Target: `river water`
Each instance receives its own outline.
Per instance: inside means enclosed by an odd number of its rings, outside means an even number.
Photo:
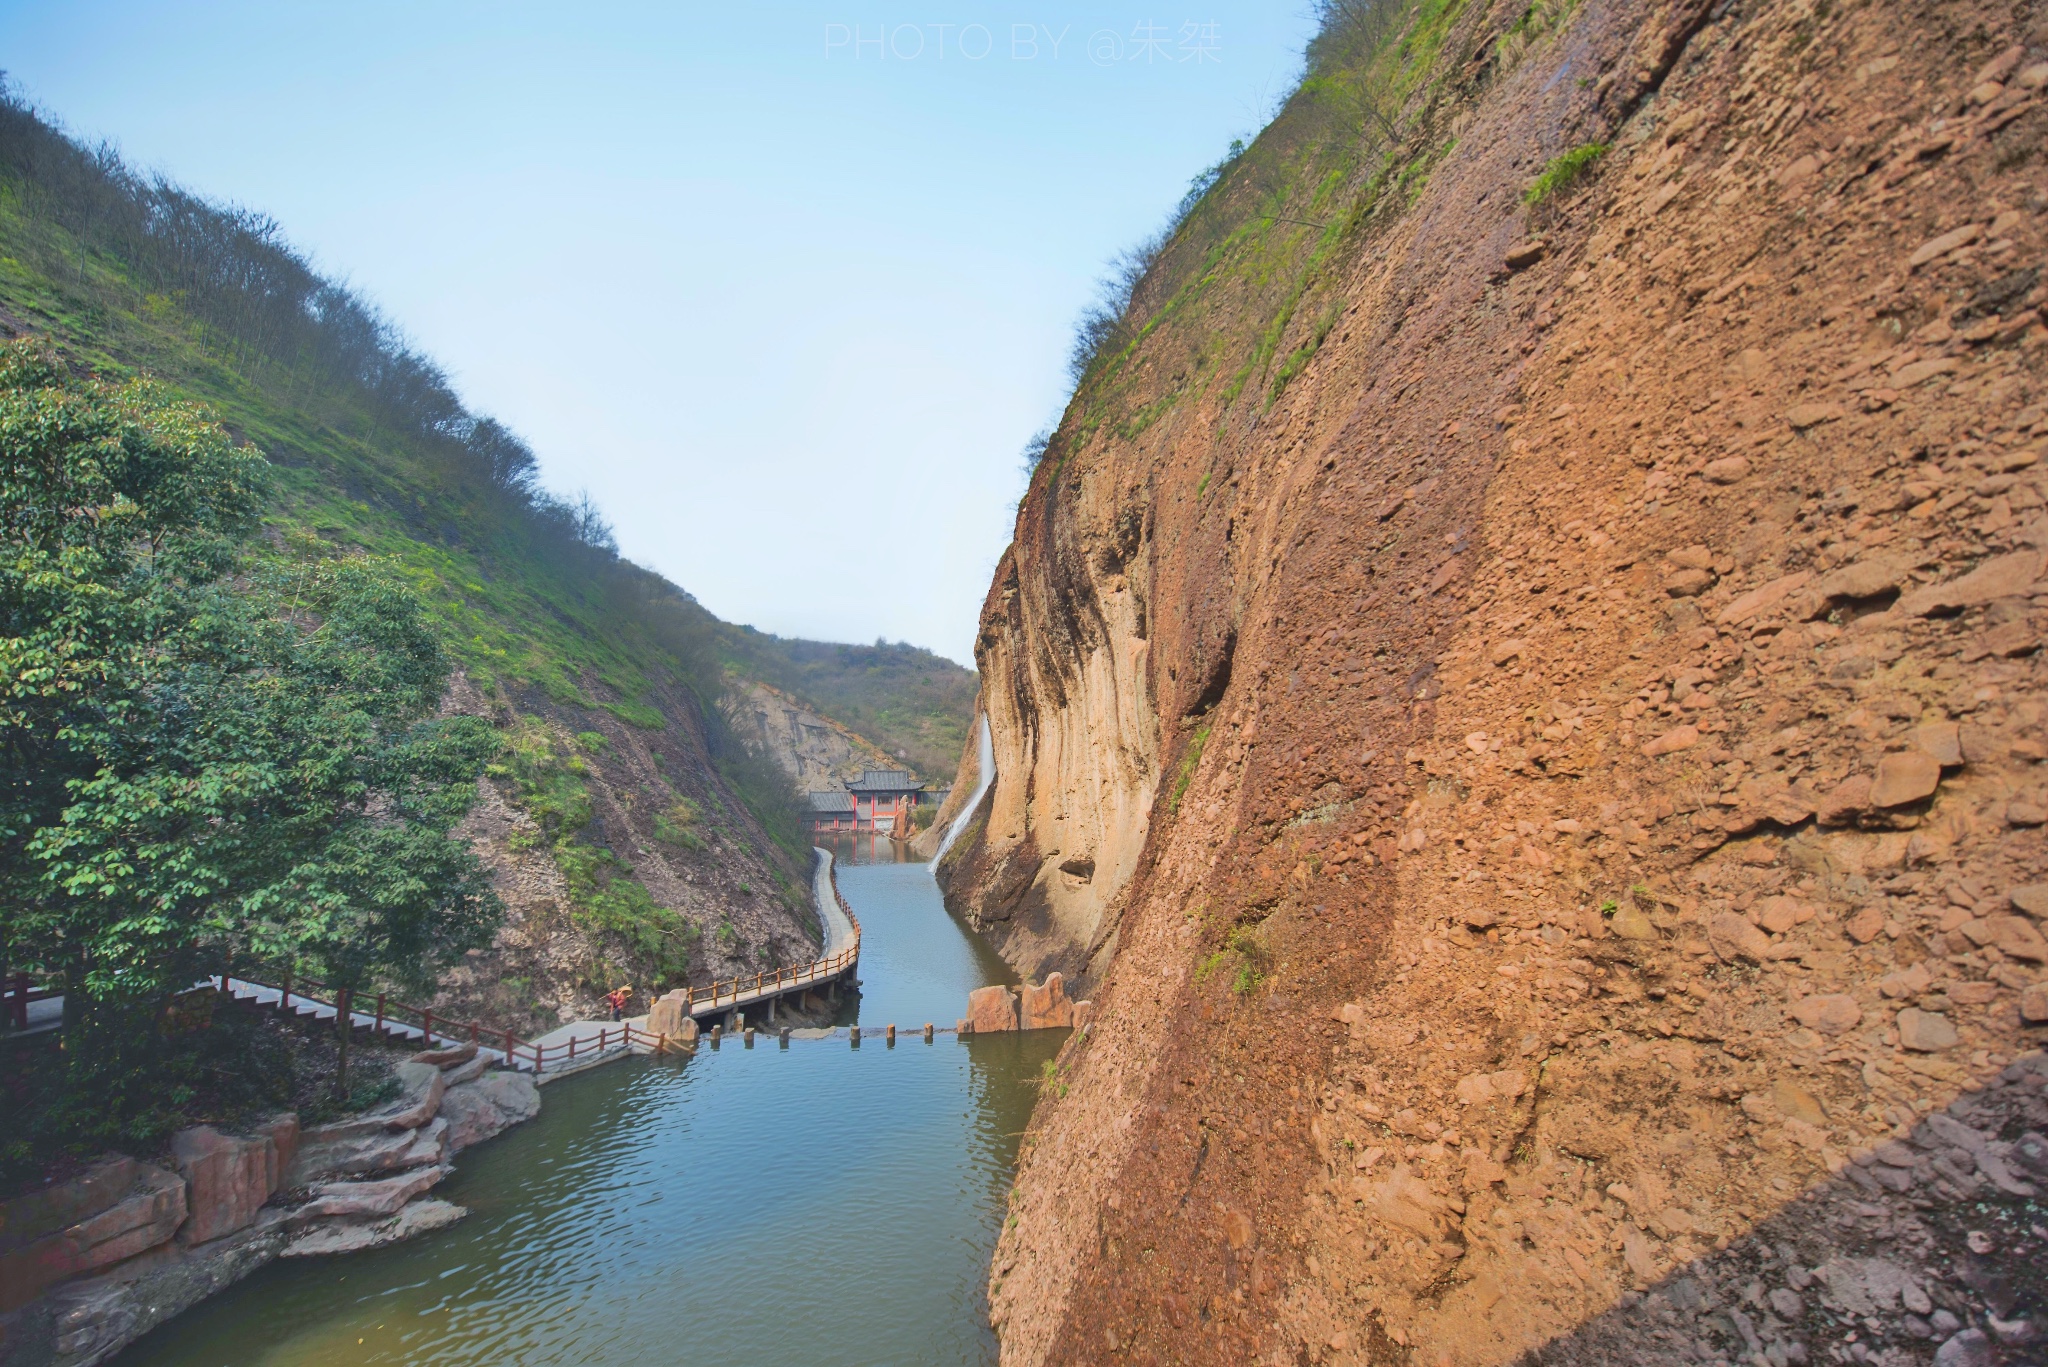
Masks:
[[[693,1060],[628,1060],[547,1085],[538,1118],[464,1154],[436,1193],[472,1210],[458,1226],[390,1248],[336,1258],[276,1263],[141,1340],[116,1360],[117,1367],[337,1367],[341,1364],[681,1364],[687,1367],[865,1367],[993,1363],[983,1284],[1039,1069],[1065,1038],[1056,1032],[922,1043],[921,1024],[956,1020],[972,987],[1013,979],[999,959],[946,913],[924,864],[847,862],[889,852],[886,842],[840,845],[840,887],[862,921],[860,1024],[898,1024],[901,1041],[839,1039],[703,1049]]]

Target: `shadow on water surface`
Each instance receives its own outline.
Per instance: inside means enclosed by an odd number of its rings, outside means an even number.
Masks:
[[[1066,1038],[1063,1031],[925,1043],[913,1032],[925,1021],[953,1022],[971,988],[1009,976],[998,959],[948,917],[923,866],[891,862],[845,867],[840,886],[864,922],[862,1024],[898,1023],[907,1037],[892,1049],[871,1038],[855,1051],[842,1039],[727,1046],[686,1060],[634,1060],[549,1084],[539,1118],[465,1155],[437,1193],[473,1212],[453,1229],[368,1254],[276,1264],[140,1341],[117,1360],[123,1367],[221,1367],[225,1364],[556,1364],[656,1360],[706,1367],[738,1363],[814,1367],[993,1362],[983,1285],[1038,1070]]]

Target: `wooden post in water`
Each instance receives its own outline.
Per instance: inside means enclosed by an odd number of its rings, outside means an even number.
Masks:
[[[886,1029],[886,1037],[888,1047],[893,1048],[896,1041],[896,1027],[894,1023],[889,1023]]]
[[[928,1022],[923,1026],[923,1038],[926,1043],[932,1043],[934,1038],[934,1027],[932,1023]]]
[[[750,1049],[754,1047],[756,1030],[751,1026],[747,1026],[744,1031],[744,1043],[745,1047]]]
[[[859,1049],[861,1034],[860,1027],[856,1024],[850,1028],[851,1047],[855,1049]]]

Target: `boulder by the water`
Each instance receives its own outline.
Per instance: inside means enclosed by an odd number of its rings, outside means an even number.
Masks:
[[[1017,996],[1006,985],[990,985],[969,993],[967,1022],[971,1032],[976,1034],[1015,1031],[1019,1028],[1019,1009]]]
[[[1063,975],[1053,971],[1038,987],[1026,983],[1021,989],[1021,1029],[1028,1030],[1050,1028],[1069,1028],[1072,1024],[1072,1004],[1065,995]]]
[[[677,1040],[684,1036],[685,1023],[695,1026],[690,1014],[687,992],[683,989],[675,989],[656,999],[648,1011],[646,1033]]]
[[[0,1206],[0,1314],[26,1305],[52,1284],[114,1264],[170,1240],[188,1215],[186,1184],[174,1173],[118,1155],[95,1165],[82,1176],[52,1188],[19,1197]]]
[[[466,1217],[469,1212],[467,1208],[436,1198],[414,1200],[389,1218],[362,1223],[325,1225],[304,1233],[283,1248],[279,1256],[287,1258],[315,1256],[352,1252],[379,1247],[451,1225]]]
[[[442,1097],[440,1118],[448,1123],[449,1150],[453,1154],[500,1133],[511,1126],[532,1118],[540,1109],[539,1088],[528,1074],[493,1070],[476,1079],[449,1089]]]
[[[188,1217],[176,1235],[182,1243],[204,1243],[247,1227],[277,1189],[298,1142],[297,1115],[281,1116],[252,1136],[227,1135],[210,1126],[195,1126],[172,1136],[172,1155],[178,1172],[187,1185]]]
[[[307,1131],[285,1181],[287,1187],[309,1186],[324,1180],[399,1171],[441,1161],[446,1155],[448,1125],[439,1118],[417,1130],[361,1132],[360,1122],[348,1121]]]
[[[388,1217],[395,1214],[408,1202],[442,1180],[450,1169],[437,1165],[378,1180],[324,1182],[313,1188],[311,1199],[292,1213],[294,1223],[304,1224],[322,1218]]]

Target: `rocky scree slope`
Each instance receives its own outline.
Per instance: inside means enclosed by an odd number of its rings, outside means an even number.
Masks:
[[[1243,283],[1195,337],[1162,308],[1121,358],[1116,403],[1085,382],[1022,509],[976,643],[1000,774],[973,836],[942,871],[951,905],[991,931],[1021,969],[1055,966],[1095,979],[1096,1025],[1068,1045],[1032,1125],[989,1284],[1005,1362],[2025,1362],[2041,1351],[2047,1114],[2038,1052],[2048,1007],[2043,695],[2048,213],[2048,18],[2036,5],[1584,2],[1530,42],[1519,5],[1451,9],[1400,155],[1435,148],[1404,201],[1357,215],[1287,312]],[[1531,207],[1524,192],[1556,156],[1593,143],[1610,148],[1576,186]],[[1209,384],[1256,342],[1273,385]],[[1301,95],[1261,141],[1286,138],[1305,115]]]
[[[507,916],[492,945],[443,972],[433,1005],[438,1013],[541,1033],[564,1021],[598,1018],[603,995],[621,982],[635,986],[641,1008],[664,988],[810,962],[817,954],[821,931],[803,886],[790,871],[803,861],[777,849],[745,804],[722,782],[702,728],[698,699],[681,684],[651,685],[642,703],[680,723],[649,729],[598,710],[560,704],[542,695],[492,700],[459,677],[443,707],[492,717],[507,735],[510,754],[485,777],[478,804],[461,829],[486,861]]]

